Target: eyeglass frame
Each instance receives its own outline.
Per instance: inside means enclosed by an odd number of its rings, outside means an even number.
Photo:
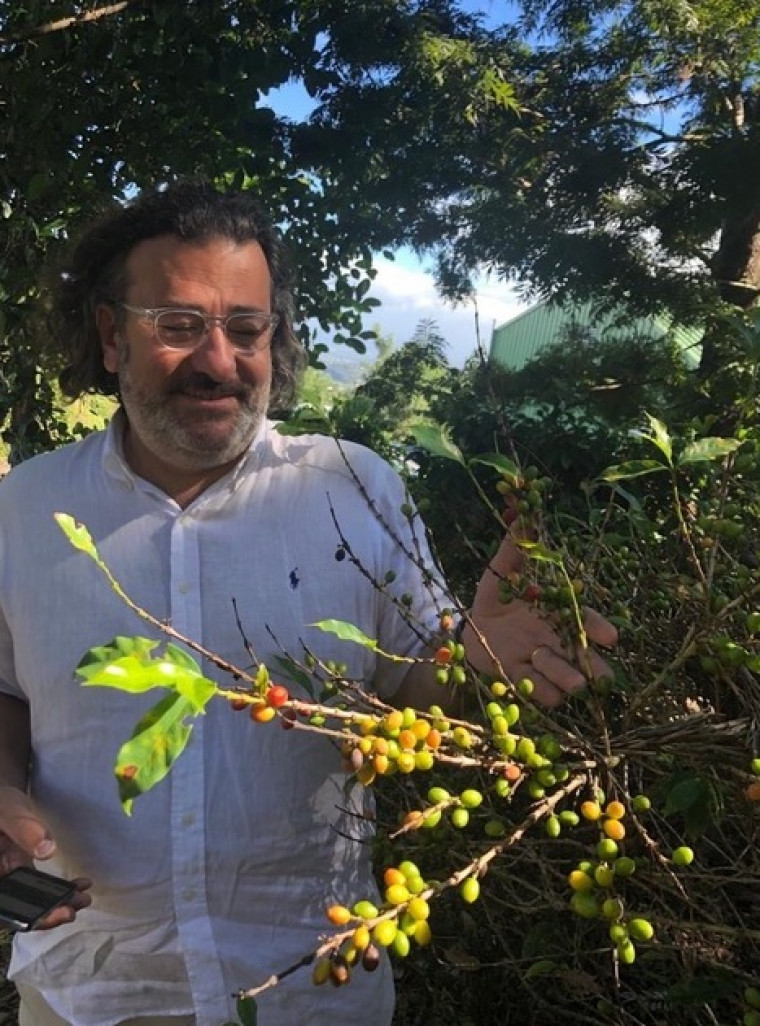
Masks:
[[[279,314],[275,312],[251,311],[247,313],[240,311],[226,315],[210,315],[198,309],[183,307],[172,307],[145,308],[118,301],[117,306],[137,315],[151,320],[154,336],[161,346],[174,352],[191,352],[200,345],[208,335],[213,324],[219,324],[226,338],[235,351],[244,355],[249,355],[264,350],[271,341],[271,337],[261,345],[257,344],[249,349],[241,347],[233,341],[226,328],[230,320],[236,317],[254,316],[264,318],[267,322],[256,337],[257,342],[275,330],[281,319]],[[175,346],[168,343],[161,338],[158,327],[158,318],[166,313],[192,314],[203,319],[204,331],[194,345],[184,346]]]

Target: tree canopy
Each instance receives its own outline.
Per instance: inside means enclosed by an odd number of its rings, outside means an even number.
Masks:
[[[362,314],[370,310],[371,252],[402,243],[436,254],[441,287],[461,294],[473,270],[486,266],[539,294],[567,294],[648,310],[664,307],[684,319],[703,322],[727,301],[747,307],[760,293],[760,150],[758,146],[760,27],[757,4],[715,0],[527,0],[504,9],[505,24],[471,13],[460,0],[251,0],[88,3],[5,0],[0,1],[0,214],[0,366],[6,434],[20,454],[57,441],[47,365],[37,346],[42,333],[31,317],[42,268],[94,210],[141,187],[188,173],[256,189],[286,230],[296,257],[302,324],[315,317],[338,341],[362,348]],[[291,81],[301,82],[316,106],[311,116],[289,118],[274,109],[270,92]],[[706,359],[715,362],[715,346],[705,345]]]

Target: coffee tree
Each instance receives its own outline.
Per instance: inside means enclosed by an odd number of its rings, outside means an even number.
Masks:
[[[318,730],[341,748],[347,776],[378,790],[380,805],[376,851],[379,893],[355,895],[353,904],[327,906],[320,946],[269,980],[241,980],[241,1016],[253,1017],[257,995],[294,971],[311,972],[315,984],[347,985],[355,973],[372,971],[385,948],[401,965],[400,1017],[406,1022],[449,1017],[465,1006],[477,1023],[504,1022],[507,1015],[577,1022],[758,1024],[760,1016],[756,879],[760,791],[760,580],[755,545],[760,514],[760,433],[755,385],[760,343],[757,320],[742,322],[747,359],[737,369],[732,431],[714,432],[714,417],[687,422],[673,435],[662,418],[650,414],[630,443],[630,457],[606,469],[586,490],[587,516],[547,507],[548,479],[498,452],[466,456],[442,430],[418,430],[416,443],[469,476],[497,530],[510,529],[524,555],[522,566],[499,582],[503,603],[524,602],[552,620],[589,679],[585,693],[552,712],[534,703],[532,681],[474,674],[457,628],[468,608],[455,600],[442,613],[428,659],[441,688],[441,702],[426,709],[392,709],[346,678],[342,665],[321,663],[309,650],[289,653],[287,665],[236,668],[160,623],[122,592],[82,526],[58,516],[70,540],[97,562],[113,589],[167,641],[122,637],[87,653],[78,670],[84,685],[165,692],[116,756],[115,773],[125,810],[167,774],[191,735],[193,718],[213,699],[252,719],[252,730]],[[582,616],[586,604],[606,612],[622,632],[612,679],[592,679]],[[377,642],[346,621],[323,620],[320,629],[377,651]],[[194,655],[207,656],[219,672],[219,681],[204,677]],[[356,558],[342,537],[335,558]],[[393,595],[393,577],[373,583]]]

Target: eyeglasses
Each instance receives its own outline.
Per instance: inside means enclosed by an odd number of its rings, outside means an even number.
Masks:
[[[239,353],[248,354],[264,349],[271,341],[270,334],[279,323],[279,315],[275,313],[268,314],[261,312],[237,313],[226,316],[212,316],[195,310],[170,307],[162,308],[143,308],[124,303],[117,304],[128,311],[152,321],[156,339],[168,349],[190,351],[199,345],[211,329],[212,324],[220,324],[233,348]]]

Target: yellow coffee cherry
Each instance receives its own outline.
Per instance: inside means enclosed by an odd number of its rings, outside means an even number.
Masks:
[[[580,809],[580,812],[583,818],[589,821],[596,821],[601,817],[602,811],[598,802],[590,800],[582,802]]]
[[[607,837],[615,841],[622,841],[626,833],[624,826],[620,820],[612,819],[606,819],[602,826],[603,831]]]

